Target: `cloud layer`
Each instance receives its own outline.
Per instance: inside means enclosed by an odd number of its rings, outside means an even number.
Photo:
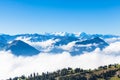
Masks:
[[[120,42],[114,42],[116,43],[111,43],[110,46],[106,47],[103,51],[101,51],[98,49],[97,49],[94,51],[89,53],[85,53],[77,56],[71,56],[68,52],[58,53],[60,54],[44,53],[40,53],[39,55],[28,57],[18,56],[20,57],[15,56],[10,52],[1,51],[0,54],[0,79],[5,79],[10,77],[21,76],[22,74],[27,75],[34,72],[38,72],[40,73],[49,71],[49,72],[64,68],[70,67],[74,68],[78,67],[86,69],[92,68],[91,69],[97,68],[98,66],[105,65],[109,64],[120,63]],[[72,44],[67,44],[69,45],[68,47],[68,49],[70,45],[74,45],[74,43],[70,43]],[[62,46],[63,48],[65,47],[63,46]]]

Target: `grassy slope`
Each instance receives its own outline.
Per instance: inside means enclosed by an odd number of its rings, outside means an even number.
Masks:
[[[111,68],[96,70],[92,70],[92,74],[100,75],[102,73],[106,73],[108,71],[112,70],[116,70],[120,69],[120,65],[118,65],[116,69],[113,65]],[[59,80],[60,77],[64,77],[71,76],[82,75],[79,73],[74,73],[76,74],[71,74],[63,76],[60,76],[55,79],[58,80]],[[109,79],[111,80],[120,80],[120,78],[116,77],[118,76],[114,76]],[[85,75],[87,76],[85,77],[89,77],[88,78],[92,75],[89,73]],[[97,79],[100,80],[104,80],[106,79],[100,78]]]
[[[111,66],[104,67],[106,66],[104,66],[100,68],[92,70],[86,70],[79,72],[75,72],[75,70],[71,69],[66,71],[68,71],[68,74],[64,75],[65,76],[60,75],[56,76],[54,76],[54,80],[61,80],[62,77],[62,80],[66,80],[64,78],[68,77],[67,78],[73,77],[82,76],[83,76],[87,78],[88,80],[95,75],[95,76],[99,76],[95,78],[98,78],[94,80],[105,80],[104,78],[106,77],[107,79],[107,80],[115,80],[120,80],[120,77],[119,79],[116,73],[116,72],[120,71],[120,65],[113,65]],[[30,77],[33,79],[30,79],[26,77],[26,79],[24,80],[37,80],[35,79],[33,78],[35,77]],[[47,74],[50,75],[53,77],[53,75],[55,75],[54,72],[51,74]],[[110,76],[106,75],[107,72],[107,74],[111,73],[112,70],[112,73],[115,73],[113,74],[108,75]],[[39,75],[38,74],[38,78],[39,76],[43,77],[45,76]],[[103,76],[104,74],[106,76],[104,77]],[[43,79],[46,80],[50,80],[48,79]],[[20,80],[22,79],[20,78],[19,78]],[[119,74],[120,76],[120,73]]]
[[[117,77],[113,77],[109,80],[120,80],[120,78]]]

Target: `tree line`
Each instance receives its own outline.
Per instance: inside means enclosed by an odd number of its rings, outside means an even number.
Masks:
[[[109,65],[101,66],[96,69],[90,70],[92,69],[85,70],[80,68],[76,68],[74,69],[70,68],[70,67],[59,70],[52,72],[48,72],[40,74],[39,73],[35,73],[28,75],[30,76],[25,76],[23,75],[20,77],[9,78],[8,80],[111,80],[113,76],[114,77],[118,78],[118,80],[120,80],[120,65],[118,64],[111,64]]]

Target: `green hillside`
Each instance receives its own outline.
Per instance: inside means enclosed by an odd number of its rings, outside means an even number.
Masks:
[[[115,65],[101,66],[97,68],[99,69],[89,70],[91,69],[87,70],[84,70],[80,68],[73,69],[71,68],[65,68],[61,70],[57,70],[57,71],[51,73],[47,72],[48,73],[42,73],[40,76],[38,73],[30,74],[31,75],[26,77],[23,75],[20,77],[16,77],[12,79],[13,78],[7,79],[10,80],[120,80],[120,65],[118,64],[113,64]]]

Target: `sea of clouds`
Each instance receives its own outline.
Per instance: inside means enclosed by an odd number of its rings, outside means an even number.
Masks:
[[[120,43],[118,40],[117,42],[109,43],[111,44],[107,47],[102,51],[101,51],[98,49],[97,49],[94,51],[89,53],[85,53],[80,55],[75,56],[71,56],[69,52],[65,52],[57,54],[47,53],[41,53],[37,55],[33,56],[26,57],[22,56],[17,56],[13,55],[10,51],[0,51],[0,80],[5,79],[12,77],[24,75],[30,75],[31,73],[38,72],[40,75],[43,72],[50,72],[55,71],[59,69],[70,67],[75,68],[79,67],[85,69],[93,69],[103,65],[107,65],[116,63],[120,63]],[[49,40],[45,42],[40,42],[37,44],[28,42],[26,41],[28,43],[35,46],[39,44],[40,45],[47,49],[48,45],[51,47],[54,42],[58,40]],[[71,49],[72,46],[74,46],[74,42],[72,42],[66,45],[60,47],[62,48],[65,49]],[[47,45],[45,44],[49,44]]]

